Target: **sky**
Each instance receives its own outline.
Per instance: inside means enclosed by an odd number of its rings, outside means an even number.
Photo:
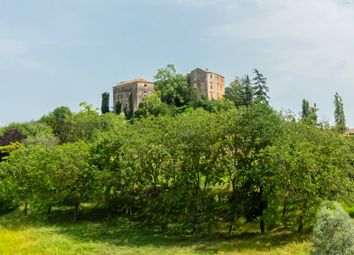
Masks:
[[[112,86],[119,82],[141,77],[152,81],[157,69],[173,63],[178,72],[186,73],[197,67],[207,68],[224,76],[227,84],[237,77],[247,74],[252,75],[252,69],[257,68],[267,77],[272,106],[278,110],[289,110],[296,114],[300,112],[303,97],[318,105],[320,121],[334,122],[334,95],[337,91],[342,96],[348,127],[354,127],[354,1],[349,0],[124,0],[0,0],[0,126],[14,122],[35,120],[59,106],[67,106],[78,112],[80,102],[85,101],[100,109],[101,95],[104,91],[112,92]]]

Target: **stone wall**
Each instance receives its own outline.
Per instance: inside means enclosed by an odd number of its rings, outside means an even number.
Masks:
[[[113,99],[114,109],[118,102],[121,104],[121,110],[122,112],[126,111],[130,111],[130,103],[132,104],[132,108],[134,113],[138,108],[140,103],[143,101],[144,97],[149,95],[155,92],[154,85],[152,82],[147,81],[143,79],[138,79],[133,81],[123,82],[113,87]],[[130,101],[131,98],[131,103]]]
[[[201,92],[201,94],[211,100],[214,99],[218,99],[223,98],[225,92],[224,83],[224,77],[220,75],[213,72],[208,71],[207,69],[202,69],[198,68],[194,70],[189,74],[189,81],[192,87],[196,89]]]

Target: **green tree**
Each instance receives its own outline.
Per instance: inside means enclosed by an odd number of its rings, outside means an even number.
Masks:
[[[315,102],[313,106],[310,106],[309,101],[305,99],[303,99],[302,104],[301,121],[305,123],[310,125],[317,126],[318,122],[318,118],[317,113],[319,109],[317,107]]]
[[[230,176],[234,183],[231,184],[238,188],[233,190],[233,198],[238,196],[241,201],[234,201],[234,203],[241,203],[242,210],[244,215],[248,221],[258,220],[261,232],[265,232],[265,212],[268,207],[269,199],[266,192],[263,181],[265,172],[267,167],[261,155],[261,151],[274,143],[277,137],[281,136],[282,132],[282,125],[283,121],[277,112],[275,112],[272,108],[265,104],[255,104],[246,109],[238,119],[231,127],[231,139],[230,144],[234,153],[231,158],[236,164],[233,169],[234,172],[230,172]]]
[[[271,209],[271,215],[282,221],[285,226],[302,232],[305,228],[309,228],[314,224],[313,219],[322,200],[333,200],[344,201],[351,197],[353,189],[350,177],[353,173],[353,167],[351,164],[351,149],[348,141],[329,130],[321,130],[313,126],[301,123],[287,123],[284,136],[280,136],[274,145],[266,149],[267,153],[265,157],[269,164],[264,173],[263,183],[266,191],[272,198],[268,200],[272,203],[267,206]],[[282,207],[282,211],[278,209]]]
[[[268,95],[269,89],[267,85],[267,80],[262,73],[261,73],[256,69],[254,69],[254,72],[255,76],[253,80],[254,81],[254,85],[253,90],[254,90],[255,102],[259,103],[263,103],[268,104],[269,97]]]
[[[81,203],[91,201],[94,199],[96,192],[100,187],[97,186],[97,175],[95,169],[91,167],[89,163],[90,155],[90,148],[88,144],[84,142],[78,142],[61,145],[49,150],[45,160],[47,164],[43,171],[44,171],[45,180],[42,182],[46,185],[39,185],[42,192],[38,194],[41,202],[47,205],[49,213],[52,205],[65,205],[72,206],[74,210],[74,220],[78,220],[79,208]]]
[[[304,99],[303,99],[302,103],[302,107],[301,118],[303,120],[307,118],[309,116],[310,112],[310,105],[308,100]]]
[[[170,115],[173,113],[173,109],[168,105],[164,103],[162,103],[160,97],[157,92],[150,95],[143,98],[145,99],[140,103],[139,107],[135,113],[135,117],[139,118],[152,116],[165,115]]]
[[[40,146],[34,146],[27,148],[23,147],[19,149],[12,152],[8,158],[9,171],[13,177],[14,184],[16,187],[16,191],[17,197],[19,201],[24,207],[24,214],[27,215],[28,213],[28,207],[30,203],[34,201],[37,193],[37,188],[41,181],[44,176],[43,172],[45,159],[44,148]]]
[[[72,118],[73,114],[69,108],[64,106],[62,106],[57,108],[52,112],[48,114],[43,116],[40,120],[40,122],[44,123],[52,127],[54,134],[59,138],[60,142],[60,143],[64,143],[69,142],[72,136]]]
[[[158,69],[157,73],[154,77],[155,81],[155,85],[157,89],[161,94],[161,98],[162,102],[179,107],[188,104],[193,90],[188,83],[187,76],[176,72],[174,65],[169,64],[164,68]]]
[[[212,186],[218,182],[217,174],[220,169],[217,167],[218,159],[221,155],[220,144],[217,142],[221,136],[222,129],[218,126],[217,115],[208,113],[200,109],[177,116],[174,120],[171,129],[171,137],[174,145],[171,154],[175,160],[177,169],[174,186],[175,190],[175,196],[180,199],[179,207],[181,210],[179,213],[179,221],[184,223],[183,226],[191,228],[192,233],[196,233],[206,229],[210,229],[215,225],[216,209],[215,205],[216,203],[215,194]]]
[[[70,142],[74,142],[82,140],[87,141],[93,141],[98,133],[102,130],[101,121],[107,113],[100,116],[96,110],[92,109],[92,105],[83,102],[80,104],[81,110],[77,113],[72,115],[71,120],[71,132],[72,133],[68,134],[67,141]]]
[[[15,209],[19,206],[19,200],[15,179],[15,177],[11,169],[9,162],[5,161],[4,162],[0,162],[0,216],[2,213],[6,213]]]
[[[227,111],[231,110],[235,108],[235,106],[233,102],[227,99],[218,99],[214,100],[206,100],[204,103],[203,108],[207,111],[213,113],[218,113],[223,111]]]
[[[338,93],[336,93],[334,97],[335,113],[334,111],[335,123],[335,128],[338,132],[343,133],[347,130],[346,125],[344,110],[343,102],[341,97],[340,97]]]
[[[253,102],[254,100],[253,96],[254,94],[254,90],[252,86],[252,83],[248,75],[247,75],[242,79],[243,89],[243,94],[242,105],[246,106],[250,106]]]
[[[104,114],[110,112],[109,107],[109,100],[110,94],[108,92],[104,92],[102,95],[102,99],[101,110],[102,114]]]
[[[235,104],[236,107],[242,106],[244,102],[244,92],[243,94],[244,87],[241,79],[237,78],[232,82],[230,83],[229,87],[225,88],[225,98],[231,101]]]

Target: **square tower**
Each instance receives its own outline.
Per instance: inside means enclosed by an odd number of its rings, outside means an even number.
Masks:
[[[135,112],[138,108],[140,103],[143,101],[144,97],[149,95],[155,92],[154,84],[153,83],[142,78],[138,78],[138,79],[127,81],[122,82],[113,87],[113,100],[115,111],[117,106],[119,103],[121,112],[128,112],[132,111]]]
[[[223,98],[223,97],[225,93],[224,81],[224,77],[214,72],[212,72],[207,69],[206,69],[197,68],[190,72],[189,77],[189,81],[191,86],[201,92],[201,94],[208,98],[210,100]]]

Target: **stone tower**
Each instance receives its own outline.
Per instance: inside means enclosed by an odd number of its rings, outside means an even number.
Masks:
[[[223,98],[223,97],[225,93],[224,81],[224,77],[216,73],[212,72],[207,69],[206,69],[197,68],[192,71],[191,71],[189,75],[189,79],[190,85],[194,88],[198,90],[206,97],[210,100]]]
[[[127,81],[122,82],[113,87],[113,101],[115,112],[118,104],[121,112],[128,112],[132,111],[135,112],[138,108],[140,103],[143,101],[144,97],[149,95],[155,92],[154,85],[153,83],[142,78],[138,78],[138,79]]]

